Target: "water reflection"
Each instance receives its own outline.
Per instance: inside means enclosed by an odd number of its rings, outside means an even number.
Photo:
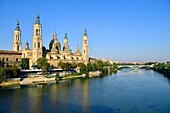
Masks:
[[[100,113],[106,113],[104,112],[111,113],[170,113],[170,98],[169,100],[170,92],[170,87],[169,80],[160,74],[150,70],[139,69],[139,70],[128,69],[124,69],[114,75],[100,78],[69,80],[59,84],[46,85],[37,87],[22,88],[20,89],[0,92],[0,113],[9,112],[17,113],[21,112],[28,113],[43,113],[41,112],[50,113],[48,112],[57,113],[91,113],[95,112]]]

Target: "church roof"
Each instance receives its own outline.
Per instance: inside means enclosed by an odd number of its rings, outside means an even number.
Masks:
[[[22,53],[14,51],[4,50],[0,50],[0,54],[15,54],[22,55]]]
[[[78,45],[76,51],[74,54],[77,55],[81,55],[81,53]]]

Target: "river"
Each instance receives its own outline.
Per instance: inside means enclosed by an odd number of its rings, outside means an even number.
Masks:
[[[127,69],[124,69],[117,73],[110,76],[106,76],[101,78],[96,78],[88,79],[80,80],[82,79],[72,80],[58,84],[47,85],[36,87],[31,87],[23,88],[12,90],[0,90],[0,113],[170,113],[170,80],[165,77],[161,74],[158,73],[151,70],[146,70],[142,69],[134,70],[131,68]]]

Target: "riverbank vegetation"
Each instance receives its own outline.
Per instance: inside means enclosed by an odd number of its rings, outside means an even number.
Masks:
[[[93,77],[93,75],[97,74],[106,75],[110,75],[113,73],[111,72],[116,72],[117,68],[117,66],[113,64],[112,66],[110,63],[103,62],[101,61],[100,60],[95,63],[89,63],[86,65],[83,63],[78,63],[78,64],[66,62],[59,62],[58,67],[54,67],[49,64],[46,58],[41,58],[39,59],[38,59],[36,67],[42,70],[42,75],[47,78],[54,78],[58,81],[61,80],[62,77],[69,78],[78,78],[83,77],[81,78],[88,77]],[[6,67],[0,68],[0,83],[9,82],[10,77],[11,78],[15,78],[20,77],[20,68],[18,68],[14,66],[15,67]],[[48,76],[48,74],[46,74],[50,68],[53,69],[58,68],[60,68],[64,71],[61,73],[56,73],[56,76]],[[29,59],[22,59],[21,66],[20,64],[22,70],[23,68],[24,70],[29,68]],[[52,67],[54,68],[51,68]]]
[[[95,63],[89,63],[86,65],[83,63],[73,64],[66,62],[68,63],[60,62],[59,62],[58,66],[64,70],[64,71],[68,71],[72,70],[76,68],[78,68],[79,72],[78,70],[78,73],[75,73],[75,75],[89,74],[88,73],[90,72],[99,71],[103,74],[106,74],[110,73],[118,71],[117,70],[117,66],[114,64],[112,65],[108,63],[105,63],[100,60]],[[70,76],[74,74],[72,74],[69,74]]]
[[[50,64],[48,63],[46,58],[40,58],[39,60],[38,58],[37,64],[38,68],[42,69],[42,75],[46,75],[45,74],[49,68],[50,66]]]
[[[170,77],[170,63],[158,63],[154,64],[154,66],[150,69],[154,69],[153,70],[163,74],[167,76],[169,79]]]
[[[7,79],[12,78],[20,77],[19,76],[19,68],[15,67],[7,67],[3,68],[0,68],[0,83],[7,81]]]

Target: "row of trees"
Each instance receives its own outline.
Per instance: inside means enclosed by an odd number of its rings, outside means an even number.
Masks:
[[[9,78],[14,78],[19,76],[19,68],[13,67],[14,68],[8,67],[4,67],[6,68],[0,68],[0,83],[7,80]]]
[[[58,66],[65,71],[68,71],[73,69],[77,67],[81,68],[80,69],[80,72],[83,73],[87,73],[89,71],[95,71],[97,70],[102,71],[104,68],[109,66],[113,68],[116,68],[115,64],[114,66],[108,63],[105,63],[99,60],[100,61],[98,61],[95,63],[89,63],[86,65],[83,63],[74,64],[76,63],[71,63],[65,62],[67,63],[60,61],[58,64]],[[37,63],[39,68],[41,68],[43,72],[45,72],[49,69],[50,65],[47,61],[47,59],[45,58],[42,58],[38,59]]]
[[[166,75],[168,77],[170,77],[170,64],[160,63],[156,63],[153,67],[152,69],[155,71],[159,72]]]
[[[115,65],[110,65],[112,64],[105,63],[99,60],[100,61],[98,61],[95,63],[88,63],[86,66],[84,63],[72,64],[67,62],[67,63],[62,62],[60,61],[58,65],[58,66],[64,70],[65,71],[71,70],[72,69],[78,67],[80,68],[80,73],[88,73],[90,71],[98,71],[96,70],[102,71],[106,70],[108,66],[112,68],[113,69],[117,68],[116,67]]]

